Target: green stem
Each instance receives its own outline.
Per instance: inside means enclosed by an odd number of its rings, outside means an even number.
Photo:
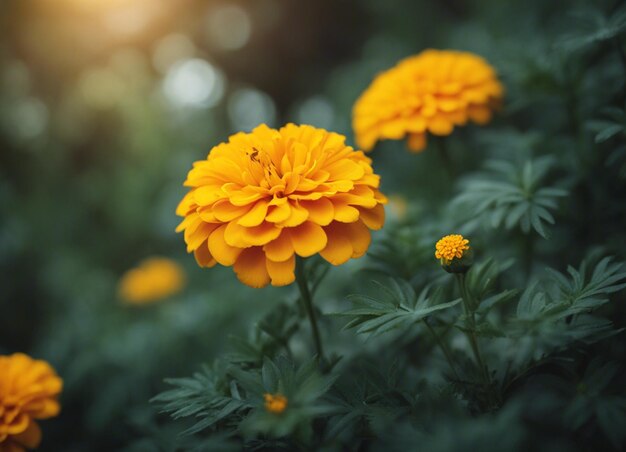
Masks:
[[[621,62],[625,70],[626,70],[626,53],[624,50],[618,37],[614,37],[613,40],[617,49],[618,54]]]
[[[488,370],[483,359],[476,334],[475,310],[465,286],[465,274],[461,273],[454,274],[456,275],[463,303],[464,311],[469,323],[469,331],[465,333],[472,349],[472,351],[477,364],[480,368],[484,384],[489,391],[491,392],[492,385]]]
[[[449,153],[448,150],[446,141],[444,137],[434,137],[434,139],[436,146],[444,167],[445,167],[451,180],[454,180],[456,173],[455,168]]]
[[[620,40],[617,36],[613,38],[614,42],[625,74],[626,74],[626,52],[622,46]],[[622,103],[626,102],[626,89],[622,92],[621,99]]]
[[[457,381],[461,381],[454,364],[454,360],[450,351],[445,343],[432,327],[429,324],[426,319],[423,319],[423,322],[432,335],[438,345],[439,346],[448,362],[449,365],[452,370]]]
[[[304,304],[310,323],[316,350],[320,363],[324,360],[323,350],[320,337],[315,312],[313,306],[312,299],[304,269],[304,260],[297,256],[296,263],[296,281],[300,292],[301,298]]]
[[[523,251],[525,272],[526,276],[526,280],[529,281],[532,274],[532,269],[534,250],[534,245],[535,241],[532,232],[525,235],[524,243],[525,247]]]

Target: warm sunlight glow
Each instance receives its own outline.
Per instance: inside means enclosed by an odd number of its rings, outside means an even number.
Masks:
[[[55,8],[61,8],[71,14],[78,14],[90,21],[100,22],[106,30],[118,35],[133,35],[143,31],[169,8],[168,3],[157,0],[60,0],[54,3]],[[44,6],[52,6],[43,2]]]
[[[106,10],[110,10],[130,5],[135,5],[153,3],[159,3],[154,0],[133,0],[132,2],[127,0],[60,0],[58,3],[67,5],[79,9],[91,11],[93,12]]]

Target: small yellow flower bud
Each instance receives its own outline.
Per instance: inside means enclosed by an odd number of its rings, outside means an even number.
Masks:
[[[441,265],[443,269],[450,273],[464,273],[468,271],[473,262],[473,251],[469,246],[469,241],[459,234],[454,234],[443,237],[436,244],[436,248],[435,257],[440,260]]]

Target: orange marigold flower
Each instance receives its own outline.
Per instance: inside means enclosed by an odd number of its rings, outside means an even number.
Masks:
[[[283,412],[287,408],[288,404],[288,399],[281,394],[274,394],[266,393],[264,395],[265,405],[265,409],[269,412],[275,414],[279,414]]]
[[[407,144],[410,150],[418,152],[426,148],[426,132],[441,136],[450,135],[455,125],[463,125],[469,120],[481,125],[486,124],[491,119],[492,111],[500,104],[503,94],[503,88],[493,68],[481,57],[471,53],[455,51],[425,50],[419,54],[403,60],[394,67],[380,74],[355,103],[353,111],[353,125],[358,146],[367,151],[371,150],[379,140],[408,138]]]
[[[451,261],[456,258],[461,259],[466,251],[470,249],[469,245],[469,241],[459,234],[452,234],[444,237],[437,242],[435,256],[438,259],[443,259],[446,261]]]
[[[0,452],[20,452],[38,447],[41,441],[41,431],[35,420],[53,417],[59,413],[60,407],[57,398],[62,389],[62,381],[47,362],[33,359],[26,355],[19,353],[7,356],[0,356]]]
[[[346,145],[344,136],[309,126],[289,124],[276,131],[262,124],[250,133],[239,133],[230,137],[228,142],[217,145],[210,152],[206,160],[196,162],[185,183],[190,189],[179,205],[176,213],[184,218],[176,231],[183,231],[188,252],[193,252],[200,266],[211,267],[218,263],[225,266],[232,266],[240,281],[252,287],[288,285],[294,281],[295,256],[308,257],[318,253],[334,266],[364,255],[370,244],[370,229],[377,230],[383,226],[385,197],[379,192],[379,176],[373,173],[370,158]]]
[[[185,284],[185,275],[182,268],[175,262],[169,259],[161,257],[151,257],[143,261],[135,268],[128,270],[121,278],[119,284],[119,293],[121,298],[125,301],[131,304],[147,304],[167,297],[175,294],[182,290]]]

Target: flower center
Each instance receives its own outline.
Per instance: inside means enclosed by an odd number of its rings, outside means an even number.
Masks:
[[[256,167],[261,169],[262,175],[256,170],[252,172],[257,174],[257,179],[259,186],[270,190],[275,197],[281,198],[285,196],[284,190],[287,182],[284,179],[279,169],[274,163],[269,153],[266,151],[253,146],[251,150],[244,152],[249,159],[251,168]]]
[[[260,151],[257,147],[252,147],[252,151],[246,153],[252,162],[257,164],[261,166],[266,176],[271,176],[275,175],[280,177],[279,172],[268,153],[261,149]]]
[[[465,251],[469,250],[469,241],[459,234],[452,234],[444,237],[436,243],[436,250],[435,257],[438,259],[445,259],[446,261],[450,261],[456,258],[458,259],[462,258]]]

